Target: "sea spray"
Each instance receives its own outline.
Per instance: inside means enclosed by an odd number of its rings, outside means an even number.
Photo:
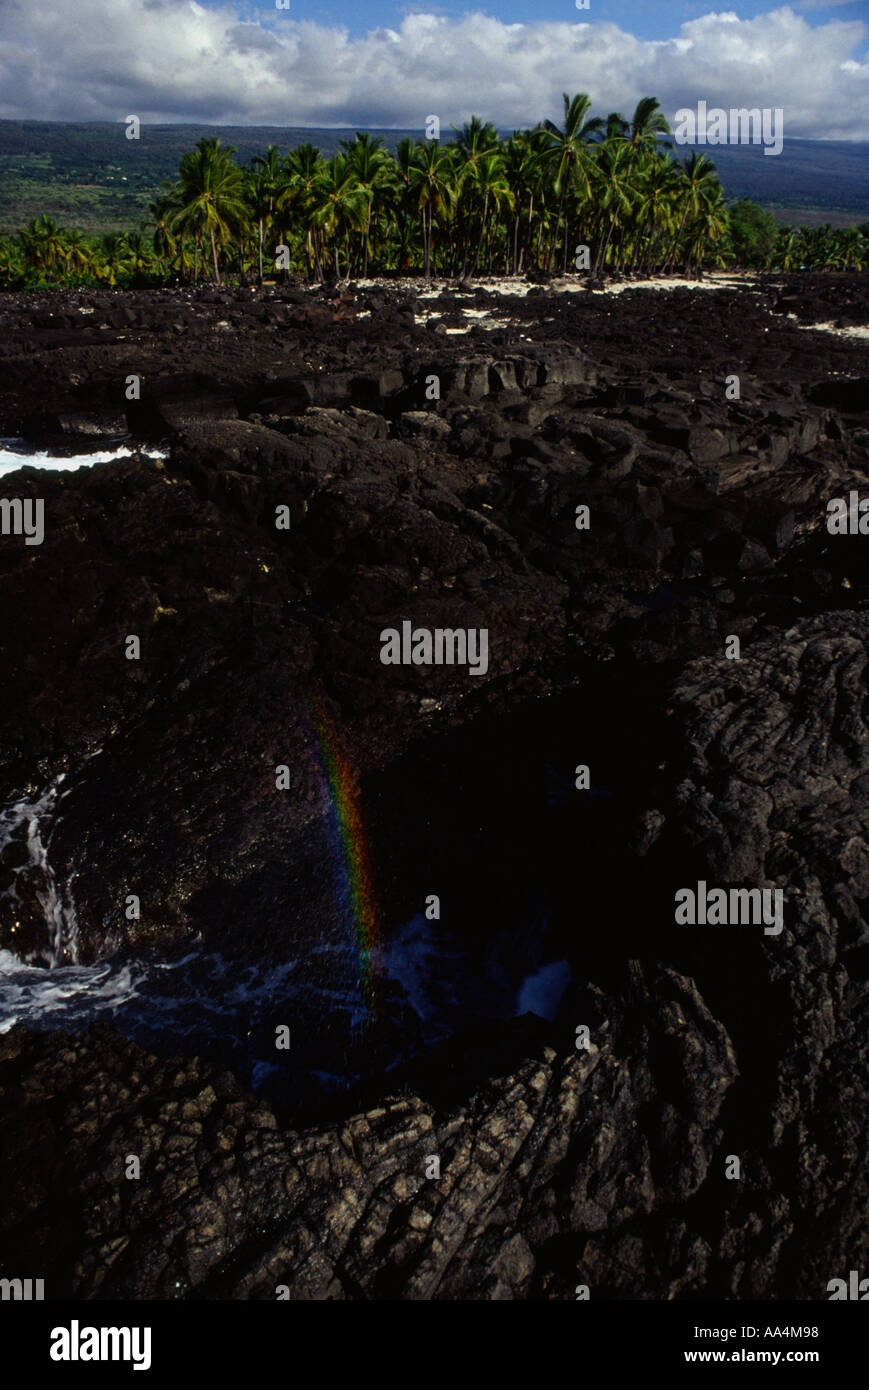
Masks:
[[[357,774],[345,751],[341,737],[321,701],[315,700],[312,706],[312,722],[316,733],[315,754],[328,793],[328,815],[327,822],[336,893],[348,926],[353,935],[359,962],[359,984],[364,1003],[370,1011],[376,1012],[378,1003],[373,960],[380,943],[379,913],[373,886],[369,845],[362,814],[362,806]]]
[[[78,454],[32,448],[25,439],[17,438],[0,438],[0,477],[20,470],[26,467],[52,471],[72,471],[104,463],[109,463],[134,457],[137,452],[146,458],[159,460],[167,457],[167,450],[152,447],[132,448],[125,445],[103,449],[97,449]]]
[[[43,955],[51,968],[77,960],[78,929],[70,878],[60,887],[48,853],[56,820],[59,789],[66,776],[61,773],[39,796],[22,797],[0,813],[0,860],[7,883],[0,896],[13,914],[9,932],[13,939],[19,927],[19,914],[28,911],[28,897],[39,905],[46,930],[46,938],[38,952],[28,951],[25,959],[30,962],[36,954]]]

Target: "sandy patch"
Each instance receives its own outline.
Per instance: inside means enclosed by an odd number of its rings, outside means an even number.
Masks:
[[[450,335],[459,335],[468,334],[474,326],[490,331],[513,321],[493,318],[489,309],[464,308],[460,306],[450,306],[448,311],[451,316],[458,313],[463,317],[477,321],[465,327],[446,327],[445,332]],[[439,313],[427,313],[415,316],[415,324],[424,326],[432,321],[437,321],[446,316]]]
[[[609,295],[620,294],[633,289],[647,289],[666,290],[683,288],[692,289],[729,289],[751,284],[754,277],[744,273],[714,272],[699,279],[677,278],[653,278],[608,284],[604,290],[591,293]],[[559,293],[588,293],[584,276],[554,278],[539,288],[523,280],[499,279],[472,282],[473,288],[465,293],[482,292],[515,297],[526,297],[532,289],[538,288],[550,289]],[[420,292],[417,297],[422,300],[439,298],[442,289]],[[468,313],[481,311],[464,310]],[[463,293],[453,289],[452,293]],[[407,282],[409,288],[413,282]]]
[[[663,291],[679,289],[700,290],[732,289],[749,286],[753,283],[753,277],[743,273],[715,272],[701,279],[676,278],[652,278],[608,285],[604,290],[588,291],[584,277],[555,278],[542,287],[556,294],[593,294],[597,297],[617,296],[632,290],[648,289]],[[490,330],[515,321],[492,317],[492,309],[464,307],[460,300],[445,307],[443,314],[426,312],[416,316],[416,324],[422,325],[448,314],[458,314],[477,321],[478,326]],[[499,279],[473,282],[473,288],[468,291],[457,291],[454,287],[448,292],[471,295],[479,292],[506,298],[525,298],[536,287],[522,280]],[[417,292],[417,300],[429,302],[439,300],[443,291],[440,287]],[[449,327],[445,330],[448,335],[462,335],[470,332],[470,327]],[[401,283],[401,287],[413,290],[418,282],[406,281]],[[359,282],[361,286],[369,286],[376,282]]]
[[[869,340],[869,326],[856,326],[845,328],[836,328],[832,322],[825,322],[813,324],[796,324],[800,328],[810,331],[820,331],[829,333],[836,336],[866,341]],[[789,314],[789,318],[795,317]]]
[[[633,281],[607,287],[603,294],[620,294],[631,289],[644,289],[667,290],[682,288],[702,290],[738,288],[751,282],[745,276],[733,275],[734,276],[708,277],[702,280],[678,279]]]

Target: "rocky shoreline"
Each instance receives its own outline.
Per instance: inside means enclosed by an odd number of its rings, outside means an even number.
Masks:
[[[82,965],[186,952],[197,942],[242,973],[253,961],[295,961],[312,1006],[277,999],[256,1021],[260,1057],[279,1024],[293,1025],[293,1047],[256,1097],[233,1051],[145,1048],[103,1022],[73,1033],[15,1028],[0,1037],[0,1275],[26,1266],[47,1274],[47,1297],[273,1298],[279,1285],[293,1298],[558,1299],[585,1283],[595,1298],[821,1298],[831,1277],[866,1263],[866,962],[869,855],[869,757],[866,746],[867,538],[827,532],[827,501],[869,490],[869,340],[810,326],[869,326],[867,277],[781,276],[732,288],[568,294],[544,282],[515,294],[452,286],[424,296],[407,286],[0,295],[0,436],[69,447],[127,439],[169,450],[65,474],[26,470],[3,478],[2,496],[45,500],[45,541],[37,548],[4,534],[0,551],[4,693],[0,708],[0,806],[39,796],[64,774],[62,806],[51,825],[50,870],[74,901],[76,929],[62,949]],[[330,868],[329,795],[317,757],[321,710],[352,770],[384,935],[438,897],[451,930],[481,963],[499,932],[518,953],[532,921],[547,920],[540,963],[566,961],[571,979],[552,1018],[461,1016],[442,1043],[420,1046],[410,997],[392,981],[368,1027],[346,1034],[321,1002],[346,925]],[[23,869],[20,837],[0,854],[0,951],[45,966],[45,869]],[[785,928],[674,925],[673,892],[697,881],[782,890]],[[487,671],[382,664],[380,633],[403,624],[489,632]],[[354,1082],[320,1100],[311,1078],[340,1051]],[[591,767],[591,790],[573,788],[576,765]],[[127,1154],[141,1157],[141,1179],[124,1178]],[[275,791],[276,766],[290,768],[290,792]],[[130,633],[141,639],[140,660],[124,658]]]

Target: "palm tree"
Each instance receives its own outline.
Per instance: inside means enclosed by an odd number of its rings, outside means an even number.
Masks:
[[[867,247],[866,240],[856,226],[840,229],[838,236],[843,269],[863,270],[867,257]]]
[[[500,154],[491,154],[478,160],[473,178],[474,185],[483,196],[483,205],[479,239],[475,254],[472,274],[476,273],[487,227],[490,201],[495,210],[499,212],[506,207],[511,209],[515,207],[515,198],[510,187],[504,161]]]
[[[79,228],[66,230],[62,235],[64,258],[67,271],[83,278],[90,278],[94,270],[93,249],[89,240]]]
[[[456,187],[451,155],[435,141],[418,143],[410,169],[410,195],[417,214],[421,219],[424,253],[424,278],[430,280],[433,220],[435,215],[449,217],[455,205]]]
[[[518,202],[521,196],[523,206],[527,207],[527,225],[524,245],[519,252],[518,263],[515,267],[516,274],[524,262],[530,265],[532,257],[532,246],[534,238],[535,211],[537,216],[538,232],[538,255],[536,259],[539,263],[539,246],[545,223],[548,217],[551,200],[551,187],[542,157],[545,147],[546,133],[539,127],[533,130],[518,132],[509,144],[518,146],[518,162],[513,190]]]
[[[108,232],[99,237],[98,248],[102,265],[98,269],[98,273],[113,287],[117,282],[118,276],[128,276],[134,272],[134,259],[128,240],[128,234],[121,232]]]
[[[252,168],[247,181],[247,191],[249,211],[257,224],[258,238],[258,284],[263,285],[263,251],[264,229],[271,226],[276,205],[281,195],[286,179],[284,162],[276,146],[269,145],[264,156],[256,156],[251,160]]]
[[[601,226],[606,225],[605,234],[600,237],[592,274],[596,277],[604,266],[612,235],[626,224],[637,196],[636,187],[631,181],[634,154],[628,142],[615,132],[601,147],[596,160],[596,182],[598,190],[597,198],[601,211]]]
[[[673,263],[677,253],[682,232],[688,218],[696,219],[702,216],[705,210],[717,203],[721,193],[721,186],[714,164],[706,155],[692,151],[679,171],[679,198],[682,204],[681,217],[666,264],[668,269]]]
[[[155,253],[161,261],[170,262],[176,250],[177,240],[174,234],[172,223],[179,206],[176,186],[167,180],[163,182],[164,192],[149,205],[149,216],[154,225],[152,237],[152,245]],[[181,271],[183,276],[185,272],[183,240],[181,246]]]
[[[289,154],[284,163],[284,178],[276,203],[277,214],[282,217],[291,210],[296,211],[304,222],[307,268],[309,279],[313,270],[319,280],[323,280],[319,231],[314,214],[318,196],[318,190],[324,167],[318,149],[309,143],[299,146]]]
[[[772,269],[779,268],[786,272],[792,271],[795,265],[801,264],[805,255],[805,250],[802,230],[793,226],[779,229],[776,245],[772,257]]]
[[[455,202],[461,213],[458,237],[461,246],[463,262],[462,275],[466,273],[471,244],[478,244],[475,233],[477,218],[482,222],[482,200],[479,195],[478,174],[481,162],[500,153],[500,141],[496,130],[490,122],[484,122],[481,117],[474,115],[461,128],[453,127],[456,140],[446,147],[453,161],[453,187]],[[463,204],[458,201],[463,188],[468,190]]]
[[[564,222],[564,256],[563,269],[566,274],[569,242],[567,215],[567,199],[571,192],[584,199],[590,200],[593,162],[589,146],[592,139],[600,135],[604,125],[601,117],[590,118],[591,100],[586,94],[577,94],[571,99],[566,92],[563,96],[564,110],[564,128],[560,129],[553,121],[547,119],[543,124],[544,139],[541,158],[553,174],[553,190],[561,199],[555,234],[550,254],[550,263],[556,246],[562,221]]]
[[[403,271],[406,267],[407,251],[412,211],[414,162],[416,151],[416,142],[410,137],[404,137],[398,142],[395,159],[396,173],[396,206],[399,219],[400,242],[398,260],[398,268]]]
[[[144,233],[140,231],[127,233],[126,240],[131,272],[138,279],[146,279],[154,269],[154,259],[153,248]]]
[[[631,125],[619,112],[612,112],[603,120],[602,139],[606,141],[614,141],[618,140],[629,141],[631,137]]]
[[[180,206],[173,225],[183,232],[190,231],[199,244],[206,233],[210,240],[215,283],[220,284],[218,250],[227,247],[233,234],[242,231],[247,219],[243,174],[232,158],[235,151],[232,147],[223,148],[219,139],[203,137],[197,143],[195,149],[182,158],[179,173],[179,194]]]
[[[482,160],[497,153],[499,148],[499,138],[493,125],[489,122],[484,122],[479,116],[472,116],[469,122],[460,129],[453,127],[457,137],[454,143],[462,158],[462,163],[468,166],[472,174],[476,174],[478,164]]]
[[[0,288],[8,290],[17,288],[24,277],[25,271],[24,257],[21,242],[15,236],[9,237],[0,237]]]
[[[51,271],[57,263],[64,261],[64,243],[62,230],[54,220],[43,214],[29,222],[25,228],[18,234],[26,268],[38,271]]]
[[[671,147],[670,141],[662,141],[660,137],[671,134],[670,127],[657,99],[653,97],[645,97],[638,102],[626,133],[626,138],[634,156],[642,152],[651,152]]]
[[[315,226],[322,230],[326,238],[333,240],[334,269],[336,278],[340,278],[339,245],[341,232],[347,237],[351,229],[361,230],[365,223],[367,208],[365,194],[359,186],[343,155],[337,154],[326,162],[314,190],[315,201],[313,218]]]
[[[37,217],[12,237],[0,238],[0,286],[79,277],[109,283],[162,278],[170,268],[198,279],[200,253],[210,258],[213,279],[220,283],[222,262],[244,278],[256,262],[262,284],[265,253],[276,236],[304,254],[308,276],[322,278],[326,249],[338,277],[344,254],[347,272],[418,268],[429,279],[435,266],[455,272],[503,265],[508,273],[553,264],[560,248],[567,268],[573,223],[595,248],[594,270],[670,271],[677,263],[695,268],[746,259],[745,211],[727,210],[715,167],[705,154],[691,153],[683,165],[671,154],[666,120],[655,97],[642,98],[629,120],[617,112],[592,118],[587,95],[565,96],[563,127],[549,121],[500,141],[494,126],[474,115],[450,145],[402,139],[393,158],[378,138],[360,131],[328,162],[308,143],[281,157],[274,145],[242,171],[218,140],[203,139],[182,159],[177,181],[164,181],[151,205],[148,232],[110,233],[95,241],[76,229],[64,231],[48,216]],[[753,262],[774,269],[864,269],[869,259],[869,226],[855,228],[765,229],[765,241],[751,241]]]
[[[716,193],[712,193],[702,204],[699,212],[690,225],[688,231],[688,264],[689,272],[694,267],[701,275],[704,260],[711,255],[715,264],[723,264],[723,245],[728,229],[728,214],[722,191],[719,184]]]
[[[384,195],[391,183],[390,170],[391,158],[383,147],[382,139],[358,131],[353,142],[341,141],[346,154],[348,172],[365,198],[366,214],[363,235],[363,255],[362,274],[364,278],[368,276],[372,215],[375,205]]]
[[[679,187],[679,176],[669,158],[662,152],[654,152],[647,155],[634,174],[637,191],[635,218],[635,241],[633,261],[641,273],[650,273],[655,265],[655,256],[673,225],[674,213]]]
[[[529,221],[533,213],[533,203],[535,190],[539,181],[539,170],[529,133],[515,131],[505,145],[504,166],[507,182],[513,196],[512,253],[508,253],[514,275],[518,274],[521,252],[519,242],[522,211],[527,201],[530,208]]]

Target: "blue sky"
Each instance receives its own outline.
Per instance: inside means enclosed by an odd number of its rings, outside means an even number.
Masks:
[[[596,113],[631,112],[643,96],[655,96],[672,122],[675,112],[703,100],[710,106],[783,109],[785,136],[869,141],[869,0],[804,0],[778,7],[755,0],[720,7],[691,0],[591,0],[589,11],[578,11],[573,0],[492,0],[476,8],[460,0],[411,5],[390,0],[290,0],[290,11],[277,11],[273,0],[80,0],[50,5],[34,0],[0,0],[0,118],[122,121],[134,113],[145,123],[182,121],[232,125],[423,128],[429,115],[436,114],[446,130],[478,113],[505,130],[561,115],[561,93],[588,92]]]
[[[439,3],[394,3],[390,0],[291,0],[289,15],[298,20],[308,19],[324,25],[345,27],[355,35],[380,26],[397,27],[403,16],[415,11],[454,17],[477,10],[509,24],[547,21],[598,22],[613,23],[639,37],[658,40],[674,36],[683,22],[717,11],[731,11],[746,20],[779,8],[767,0],[748,0],[744,3],[718,4],[700,0],[591,0],[588,11],[578,12],[573,0],[492,0],[477,5],[466,0],[443,0]],[[869,0],[796,0],[788,7],[801,14],[812,27],[837,19],[869,18]],[[251,0],[246,9],[252,14],[270,20],[275,14],[274,0]],[[215,9],[225,0],[202,0]]]

